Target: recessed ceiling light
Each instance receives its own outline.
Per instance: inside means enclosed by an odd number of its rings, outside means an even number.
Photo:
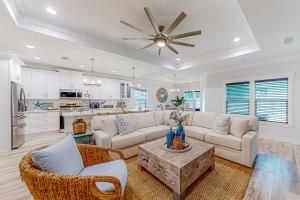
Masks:
[[[46,10],[47,12],[53,15],[56,15],[56,11],[52,8],[51,7],[47,7]]]
[[[239,39],[238,37],[233,40],[235,42],[239,42],[240,41],[240,37]]]
[[[137,78],[139,75],[140,74],[136,74]]]
[[[84,65],[80,65],[81,68],[84,68],[86,66]]]
[[[115,70],[111,71],[114,73],[117,71]]]
[[[181,59],[180,58],[176,58],[176,61],[180,61]]]
[[[139,84],[136,86],[140,88],[142,86]]]
[[[34,47],[35,46],[29,45],[24,46],[31,49],[36,48]]]
[[[37,60],[41,60],[40,59],[39,57],[33,57],[33,59]]]

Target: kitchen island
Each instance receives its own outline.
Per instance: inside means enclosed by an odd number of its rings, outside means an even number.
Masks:
[[[132,113],[147,112],[147,110],[143,111],[140,111],[136,109],[127,109],[124,111],[123,111],[119,109],[107,109],[103,108],[105,109],[95,109],[86,111],[76,112],[68,112],[62,113],[62,115],[64,119],[64,132],[67,133],[72,133],[73,131],[73,122],[78,119],[82,119],[86,122],[87,126],[87,130],[90,130],[91,126],[91,120],[94,116],[101,115],[101,116],[106,115],[110,115],[123,114]]]

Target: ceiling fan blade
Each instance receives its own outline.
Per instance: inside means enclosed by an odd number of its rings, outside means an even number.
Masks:
[[[190,32],[176,35],[172,36],[169,37],[170,40],[182,38],[187,37],[195,36],[196,35],[200,35],[201,33],[201,31],[192,31],[194,32]]]
[[[159,29],[152,14],[151,13],[150,9],[146,7],[144,9],[146,13],[146,14],[148,17],[157,35],[158,34],[160,33],[159,30]]]
[[[161,53],[161,48],[159,48],[158,55],[162,54]]]
[[[155,39],[147,38],[121,38],[124,40],[148,40],[146,41],[150,40],[154,40]]]
[[[125,25],[129,26],[129,27],[134,29],[140,32],[148,35],[152,37],[156,37],[154,35],[148,32],[136,27],[136,26],[130,24],[122,20],[120,22]]]
[[[150,47],[154,45],[156,43],[154,42],[140,49],[145,49]]]
[[[181,42],[175,41],[169,41],[169,43],[177,45],[180,45],[190,47],[195,47],[195,45],[193,44]]]
[[[167,43],[166,42],[166,46],[172,51],[176,54],[178,54],[180,53],[171,46]]]
[[[181,13],[170,26],[165,32],[166,35],[167,33],[167,35],[171,33],[181,22],[187,15],[183,12],[181,12]]]

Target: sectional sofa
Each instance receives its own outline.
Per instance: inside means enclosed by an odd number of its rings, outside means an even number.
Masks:
[[[220,135],[215,133],[213,128],[215,121],[218,116],[225,116],[221,114],[209,112],[189,112],[189,118],[186,120],[184,128],[186,136],[208,143],[215,145],[215,154],[218,156],[249,167],[251,168],[258,152],[258,122],[257,118],[252,116],[232,115],[225,115],[231,118],[230,134],[226,135]],[[165,136],[172,122],[169,118],[170,111],[156,111],[152,112],[126,114],[134,120],[135,131],[126,135],[122,135],[118,134],[118,129],[115,115],[101,116],[96,116],[92,118],[91,126],[95,141],[97,146],[103,146],[121,149],[125,158],[128,158],[137,155],[137,145],[148,142]]]

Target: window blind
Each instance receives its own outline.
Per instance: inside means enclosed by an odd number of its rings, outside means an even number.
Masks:
[[[288,124],[288,78],[281,78],[283,79],[261,80],[255,81],[255,109],[256,115],[260,121],[267,121]]]
[[[230,83],[226,84],[226,113],[228,114],[232,114],[249,115],[250,95],[250,83],[248,82],[241,82],[237,83]]]

